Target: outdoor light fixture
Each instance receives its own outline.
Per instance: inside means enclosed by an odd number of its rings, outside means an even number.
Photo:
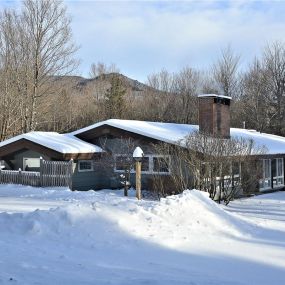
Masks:
[[[144,155],[144,154],[141,148],[140,147],[136,147],[133,153],[133,159],[134,157],[135,161],[140,161],[138,162],[142,161],[142,159]]]
[[[144,154],[141,148],[140,147],[136,147],[133,153],[133,157],[136,162],[136,196],[140,201],[141,197],[141,165],[142,159],[144,155]]]

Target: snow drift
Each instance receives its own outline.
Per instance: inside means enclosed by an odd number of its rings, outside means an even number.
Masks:
[[[75,230],[85,235],[91,234],[102,235],[103,227],[109,227],[111,223],[115,224],[128,233],[133,235],[160,241],[162,237],[169,247],[173,242],[176,246],[181,237],[186,238],[190,235],[199,235],[204,234],[241,236],[248,232],[250,226],[236,217],[232,214],[227,212],[209,198],[207,193],[195,190],[186,190],[182,194],[170,196],[159,201],[138,201],[133,197],[126,198],[103,192],[94,192],[92,196],[88,195],[92,199],[79,204],[77,199],[81,197],[82,193],[78,193],[79,197],[73,196],[72,203],[64,207],[59,207],[48,210],[38,210],[27,213],[17,213],[11,214],[5,213],[0,213],[0,231],[11,234],[34,235],[60,235],[64,232],[67,236],[69,231]],[[54,193],[57,197],[59,193]],[[172,242],[168,242],[170,238]]]
[[[284,284],[285,252],[284,234],[285,194],[268,200],[260,198],[235,201],[232,208],[218,205],[209,199],[207,194],[194,190],[188,190],[179,195],[168,197],[159,201],[136,200],[132,191],[130,197],[123,197],[123,191],[103,191],[73,192],[65,190],[43,189],[12,185],[8,186],[0,185],[0,260],[0,284],[18,284],[25,285],[36,284],[103,285],[118,284],[131,285],[135,284],[180,285],[193,284],[214,285]]]

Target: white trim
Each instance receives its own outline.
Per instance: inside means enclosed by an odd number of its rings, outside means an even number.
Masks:
[[[94,171],[93,161],[91,160],[79,160],[78,163],[78,172],[89,172]],[[81,169],[80,167],[80,163],[82,163],[83,161],[84,163],[86,162],[90,163],[89,162],[91,163],[91,168],[89,169]]]

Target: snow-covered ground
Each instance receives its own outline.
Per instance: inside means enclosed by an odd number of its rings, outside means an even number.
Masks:
[[[178,284],[228,284],[232,285],[243,284],[285,284],[285,191],[232,202],[228,207],[217,205],[208,198],[206,194],[193,190],[158,201],[136,200],[133,194],[128,198],[122,197],[122,191],[78,192],[71,192],[65,189],[44,189],[20,186],[0,185],[0,284],[66,284],[70,285],[75,284],[120,284],[124,285],[145,284]]]

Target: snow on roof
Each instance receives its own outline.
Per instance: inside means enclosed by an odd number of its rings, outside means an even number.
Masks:
[[[197,96],[200,98],[203,97],[217,97],[221,98],[230,99],[231,101],[232,97],[223,95],[213,94],[202,94]]]
[[[99,147],[95,145],[85,142],[77,138],[70,134],[61,134],[54,132],[32,132],[19,135],[1,142],[0,143],[0,147],[7,145],[22,139],[25,139],[41,145],[61,153],[91,153],[102,152],[103,150]]]
[[[72,135],[77,135],[101,126],[106,125],[142,135],[148,137],[170,143],[174,143],[184,138],[192,132],[198,129],[198,127],[194,125],[180,124],[171,123],[153,122],[146,121],[128,120],[112,119],[108,119],[110,120],[103,121],[73,132]]]
[[[256,145],[261,147],[264,146],[267,148],[266,154],[285,154],[285,137],[264,133],[261,133],[255,130],[251,130],[235,128],[231,128],[231,136],[236,137],[241,137],[247,139],[252,139],[255,143]]]
[[[85,132],[92,129],[105,125],[107,125],[124,130],[138,134],[158,140],[165,142],[174,144],[185,139],[186,136],[194,132],[199,130],[199,126],[195,125],[183,124],[170,123],[152,122],[145,121],[127,120],[112,119],[104,121],[89,126],[71,133],[73,135],[77,135]],[[234,128],[231,128],[231,136],[239,138],[239,137],[247,139],[253,139],[256,145],[260,147],[264,146],[267,150],[266,154],[285,154],[285,137],[282,137],[274,135],[263,133],[258,132],[254,130],[250,130]]]

